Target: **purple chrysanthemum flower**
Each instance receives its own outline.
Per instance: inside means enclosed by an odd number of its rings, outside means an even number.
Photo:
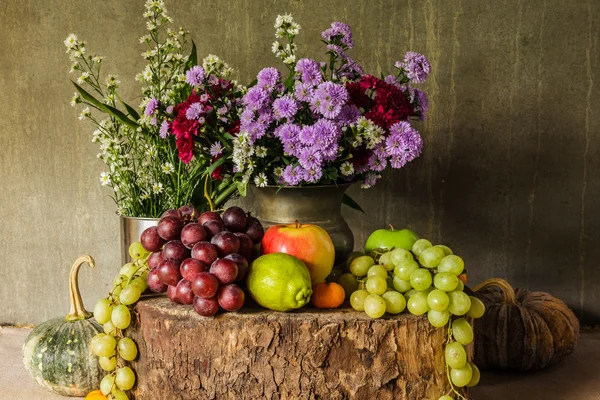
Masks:
[[[240,122],[242,126],[248,125],[249,123],[254,122],[254,115],[255,117],[254,111],[250,110],[249,108],[245,108],[241,114],[240,117]],[[242,130],[244,130],[243,127]]]
[[[226,106],[224,106],[217,109],[217,114],[221,115],[225,115],[228,111],[228,107]]]
[[[353,48],[354,44],[352,40],[352,34],[351,29],[348,25],[341,22],[333,22],[330,28],[322,32],[322,36],[326,41],[331,42],[334,38],[339,37],[341,43],[345,45],[349,48]]]
[[[312,145],[319,149],[323,151],[329,149],[332,144],[337,144],[338,140],[341,135],[341,131],[337,125],[331,121],[324,119],[319,119],[313,126],[315,130],[315,137]],[[331,153],[331,149],[327,154]],[[337,151],[337,146],[334,150]]]
[[[254,122],[249,124],[247,130],[250,136],[251,141],[253,142],[259,139],[265,135],[267,127],[265,125],[258,122]]]
[[[302,179],[307,182],[312,183],[316,183],[321,179],[322,175],[322,168],[318,166],[312,166],[308,168],[304,168],[301,172]]]
[[[377,174],[373,172],[371,172],[365,175],[364,184],[361,186],[364,188],[369,188],[375,185],[377,178]]]
[[[250,109],[255,111],[266,105],[269,99],[269,93],[264,89],[255,85],[254,87],[250,88],[247,93],[243,97],[243,104]]]
[[[360,112],[356,106],[345,104],[341,109],[335,121],[341,126],[349,125],[355,122],[361,116]]]
[[[316,89],[310,103],[311,105],[311,111],[319,113],[327,118],[332,119],[336,117],[340,112],[342,107],[348,100],[349,96],[346,88],[342,85],[328,81],[319,85]]]
[[[321,155],[318,150],[312,147],[306,147],[299,151],[299,155],[298,160],[300,164],[303,168],[307,169],[315,167],[321,167],[322,162]]]
[[[374,152],[373,152],[369,158],[368,163],[369,169],[373,171],[381,172],[382,171],[386,168],[387,164],[387,160],[385,157],[381,157],[381,155]]]
[[[207,102],[210,98],[211,97],[207,94],[205,93],[200,96],[200,100],[203,102]]]
[[[291,95],[287,95],[282,97],[275,100],[272,107],[275,118],[280,119],[286,118],[291,120],[295,115],[298,110],[298,105],[295,99]]]
[[[281,76],[280,72],[276,68],[268,67],[263,69],[258,73],[257,78],[257,87],[268,90],[269,92],[273,90],[277,84]]]
[[[211,85],[215,86],[219,84],[219,79],[215,74],[211,74],[208,79],[208,83]]]
[[[396,67],[404,70],[410,80],[415,83],[420,83],[424,82],[428,75],[430,71],[430,65],[428,61],[424,55],[414,52],[406,52],[405,58],[403,62],[397,61],[395,64]]]
[[[295,91],[294,93],[296,98],[300,101],[308,102],[314,95],[314,90],[312,86],[308,84],[299,82],[297,82],[295,87]]]
[[[291,186],[295,186],[299,184],[302,179],[301,174],[301,167],[295,167],[290,164],[283,170],[282,178],[285,184]]]
[[[303,126],[301,131],[299,135],[299,141],[304,145],[308,146],[313,144],[315,140],[316,136],[316,129],[311,125],[307,125]]]
[[[205,111],[201,103],[196,102],[190,105],[186,112],[186,118],[189,120],[198,119],[203,112]]]
[[[166,113],[168,114],[172,114],[173,110],[174,110],[174,106],[171,105],[166,108]]]
[[[169,124],[167,120],[163,121],[159,130],[160,136],[161,138],[165,139],[169,133]]]
[[[194,86],[199,86],[203,83],[205,76],[205,69],[200,66],[195,66],[186,72],[186,81],[189,85]]]
[[[220,142],[215,142],[211,145],[210,150],[210,155],[215,158],[219,156],[223,153],[223,148]]]
[[[391,167],[395,169],[399,169],[403,167],[407,162],[403,157],[398,155],[395,155],[391,157],[390,162]]]
[[[320,66],[318,62],[312,59],[306,58],[301,58],[297,63],[295,69],[296,73],[298,73],[302,82],[308,85],[315,86],[321,83],[323,79],[321,72]]]
[[[422,150],[423,144],[420,134],[405,121],[400,121],[392,126],[390,129],[390,135],[386,141],[386,151],[392,158],[391,163],[393,168],[400,168],[408,162],[412,161],[419,156]]]
[[[391,75],[387,75],[384,79],[385,82],[392,85],[397,85],[398,83],[396,76],[389,74]]]
[[[157,108],[158,108],[159,102],[157,99],[153,98],[148,102],[148,103],[145,109],[145,114],[146,116],[150,116],[153,115]]]
[[[350,58],[349,57],[342,47],[334,44],[328,44],[326,47],[328,48],[326,49],[334,53],[338,56],[344,59]]]

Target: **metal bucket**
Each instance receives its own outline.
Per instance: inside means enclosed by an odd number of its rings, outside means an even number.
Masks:
[[[132,261],[128,251],[129,247],[131,243],[139,241],[143,231],[149,227],[158,225],[159,218],[141,218],[121,216],[120,219],[120,229],[121,251],[121,259],[122,265]]]

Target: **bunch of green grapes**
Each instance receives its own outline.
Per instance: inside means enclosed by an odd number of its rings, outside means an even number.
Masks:
[[[381,254],[377,263],[372,256],[354,254],[349,263],[350,273],[340,276],[341,286],[350,287],[353,279],[358,287],[354,289],[350,297],[351,306],[358,311],[364,311],[370,318],[380,318],[386,313],[397,314],[407,309],[412,315],[426,315],[429,321],[436,328],[448,327],[448,340],[445,347],[445,357],[448,378],[451,384],[453,392],[461,398],[455,387],[474,386],[479,382],[480,373],[475,365],[468,362],[464,347],[472,342],[474,337],[471,325],[467,318],[480,318],[486,309],[480,300],[463,292],[464,284],[460,277],[464,270],[464,261],[445,245],[434,245],[426,239],[418,239],[409,251],[400,247]],[[446,394],[440,400],[453,399]]]
[[[93,353],[99,357],[99,364],[107,373],[100,383],[100,391],[111,400],[125,400],[129,398],[125,392],[133,387],[135,383],[135,375],[131,368],[125,365],[125,362],[134,360],[139,352],[135,343],[131,338],[124,336],[123,331],[131,324],[131,308],[139,299],[142,293],[148,288],[147,277],[149,269],[147,261],[150,253],[145,250],[140,242],[134,242],[129,249],[129,253],[134,261],[123,265],[113,283],[113,288],[107,297],[98,301],[94,309],[94,318],[104,327],[104,333],[100,333],[93,337],[90,344]]]

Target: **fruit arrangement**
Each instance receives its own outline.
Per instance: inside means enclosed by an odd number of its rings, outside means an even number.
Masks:
[[[391,315],[402,313],[406,308],[413,315],[427,315],[430,324],[436,328],[448,327],[448,339],[444,351],[448,377],[453,391],[459,398],[464,399],[454,387],[473,387],[479,382],[480,376],[478,368],[472,363],[467,362],[467,355],[464,347],[473,341],[474,335],[469,318],[481,318],[486,308],[480,300],[463,292],[466,279],[464,271],[464,261],[445,245],[433,245],[428,239],[418,239],[414,234],[414,239],[401,242],[402,246],[390,250],[371,248],[370,256],[363,253],[352,253],[347,261],[348,272],[340,276],[339,282],[350,295],[351,306],[358,311],[364,311],[370,318],[381,318],[386,312]],[[447,393],[440,400],[453,399]]]
[[[183,304],[192,304],[197,313],[205,317],[214,315],[221,309],[228,311],[237,311],[244,305],[245,295],[239,283],[244,281],[253,258],[253,247],[260,243],[264,235],[264,231],[260,222],[236,205],[227,209],[220,216],[217,212],[208,211],[201,214],[191,205],[178,210],[170,210],[166,212],[155,227],[147,228],[142,234],[140,239],[142,248],[151,253],[148,257],[149,270],[147,280],[150,290],[157,292],[165,292],[172,301]]]

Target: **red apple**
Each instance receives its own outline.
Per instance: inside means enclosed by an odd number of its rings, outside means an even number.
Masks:
[[[324,229],[319,226],[310,224],[300,224],[297,220],[294,224],[276,225],[269,228],[262,239],[261,250],[261,254],[284,253],[297,257],[304,262],[309,270],[313,285],[324,281],[331,272],[334,265],[335,257],[335,251],[333,243],[329,235]]]

